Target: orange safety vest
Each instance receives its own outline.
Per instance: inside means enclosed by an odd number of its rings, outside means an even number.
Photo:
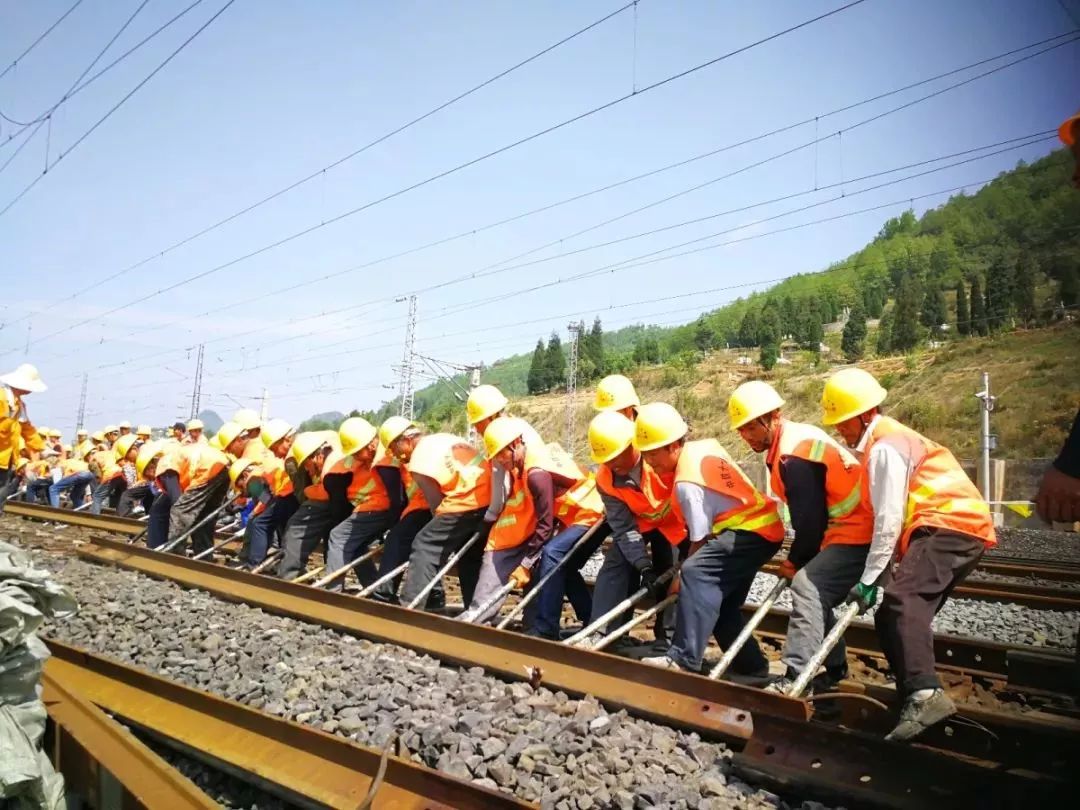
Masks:
[[[66,477],[81,472],[89,471],[89,465],[80,459],[65,459],[60,464],[62,477]]]
[[[361,465],[354,455],[341,456],[327,474],[351,474],[352,478],[346,490],[347,499],[353,504],[355,513],[362,513],[386,511],[390,509],[390,497],[381,478],[375,468],[381,466],[393,466],[384,451],[380,450],[381,455],[377,455],[373,463],[366,466]]]
[[[549,443],[543,451],[534,454],[536,461],[530,466],[538,466],[575,483],[554,499],[554,516],[563,528],[575,525],[590,527],[603,519],[604,509],[602,499],[597,489],[595,476],[583,470],[565,450],[557,443]],[[528,454],[525,466],[530,467]]]
[[[483,454],[462,438],[449,434],[431,434],[423,437],[418,441],[408,465],[409,473],[429,476],[437,483],[444,498],[435,510],[435,514],[453,514],[480,509],[490,505],[492,482],[491,466],[484,458]]]
[[[402,464],[400,460],[395,457],[391,457],[390,462],[393,466],[397,467],[401,476],[402,483],[405,492],[406,504],[401,515],[401,519],[413,511],[426,510],[430,508],[422,491],[408,470],[406,465]]]
[[[510,473],[511,487],[499,516],[490,533],[485,547],[487,551],[500,550],[517,547],[535,532],[536,516],[534,501],[527,483],[529,469],[525,468],[520,474],[514,472]]]
[[[101,483],[106,483],[114,479],[123,475],[123,471],[116,460],[115,453],[112,449],[100,449],[91,454],[88,469],[93,468]]]
[[[996,538],[989,506],[948,449],[932,441],[890,417],[879,415],[864,449],[863,464],[867,464],[873,447],[878,441],[886,442],[898,451],[908,462],[910,471],[904,526],[898,545],[899,558],[906,553],[912,533],[918,528],[933,527],[956,532],[980,540],[989,548],[996,546]]]
[[[0,385],[0,469],[8,469],[14,467],[23,448],[38,452],[44,449],[45,443],[28,420],[20,421],[26,417],[25,405],[7,385]]]
[[[229,466],[229,457],[223,452],[209,446],[199,443],[188,445],[175,445],[165,452],[158,463],[157,474],[159,478],[165,472],[177,472],[181,492],[208,484],[213,477]]]
[[[606,464],[600,464],[596,474],[596,483],[599,491],[624,502],[635,517],[639,531],[644,534],[655,529],[659,530],[672,545],[677,545],[685,539],[687,531],[673,498],[674,476],[660,476],[641,459],[639,463],[641,472],[641,488],[614,485],[612,473]]]
[[[868,486],[864,486],[864,472],[862,466],[854,456],[818,427],[802,423],[781,420],[779,430],[765,459],[770,473],[770,487],[775,496],[786,503],[786,491],[780,472],[783,459],[793,457],[824,465],[826,469],[825,484],[825,495],[828,517],[828,523],[821,545],[822,549],[832,544],[869,545],[873,535],[874,519]]]
[[[758,490],[716,439],[689,441],[683,446],[675,472],[675,482],[694,483],[736,500],[739,504],[727,511],[713,516],[712,533],[715,537],[727,529],[752,532],[769,541],[782,542],[784,530],[776,502]]]

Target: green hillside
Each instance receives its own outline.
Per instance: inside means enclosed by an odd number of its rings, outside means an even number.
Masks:
[[[684,325],[671,328],[637,325],[604,334],[595,347],[582,346],[581,386],[611,372],[632,373],[660,364],[673,369],[692,369],[718,349],[737,348],[770,370],[778,358],[804,349],[811,361],[821,364],[820,346],[832,347],[829,359],[841,359],[840,322],[855,320],[842,344],[848,360],[906,354],[926,345],[960,337],[990,335],[1059,322],[1080,303],[1080,196],[1070,186],[1071,156],[1061,149],[1030,165],[1022,163],[970,196],[958,195],[919,218],[910,211],[886,221],[875,238],[858,252],[824,269],[807,268],[762,292],[736,300]],[[559,370],[534,369],[533,352],[501,359],[482,371],[482,381],[496,385],[513,397],[559,390],[563,378]],[[447,383],[433,384],[415,393],[417,417],[433,427],[463,429],[462,406]],[[374,418],[397,412],[397,400],[384,404]],[[858,326],[869,319],[869,337],[861,340]],[[537,362],[546,363],[542,347]]]

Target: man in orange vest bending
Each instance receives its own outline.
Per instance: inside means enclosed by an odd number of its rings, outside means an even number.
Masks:
[[[863,572],[873,529],[873,514],[859,461],[818,427],[787,420],[780,414],[784,401],[768,382],[750,381],[738,386],[727,403],[731,425],[754,452],[764,453],[772,496],[787,505],[795,535],[788,557],[781,565],[781,575],[790,580],[793,604],[782,659],[786,667],[786,675],[769,686],[769,691],[786,692],[821,645],[834,620],[832,610],[842,603]],[[828,692],[847,675],[846,650],[841,639],[825,661],[826,675],[816,679],[812,688]]]
[[[898,692],[904,700],[899,722],[887,738],[907,741],[957,711],[936,674],[931,621],[953,588],[976,566],[985,549],[997,544],[989,507],[950,451],[880,412],[887,393],[873,376],[860,368],[847,368],[828,378],[822,395],[823,423],[834,427],[847,444],[861,456],[874,513],[873,536],[864,571],[847,598],[865,610],[875,604],[879,580],[885,580],[884,597],[875,617],[882,648],[896,677]],[[898,561],[890,574],[889,567],[895,556]]]
[[[716,439],[687,441],[689,427],[675,408],[666,403],[651,403],[642,407],[636,420],[634,444],[641,451],[647,465],[660,475],[673,477],[672,500],[687,529],[691,547],[678,580],[671,588],[679,593],[674,639],[666,655],[644,659],[645,663],[666,668],[699,671],[710,634],[715,636],[722,649],[731,644],[744,627],[741,609],[758,570],[778,551],[785,532],[775,502],[757,490]],[[755,641],[745,643],[732,663],[733,673],[763,679],[768,677],[768,663]]]

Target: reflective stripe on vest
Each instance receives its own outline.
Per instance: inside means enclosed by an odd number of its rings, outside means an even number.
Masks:
[[[490,533],[485,547],[487,551],[502,550],[517,547],[533,534],[536,524],[536,515],[534,502],[527,483],[528,471],[523,471],[521,475],[511,474],[511,489],[498,518]]]
[[[641,486],[615,486],[610,468],[605,464],[600,465],[596,474],[597,487],[602,492],[623,502],[635,517],[639,532],[643,534],[658,529],[672,545],[678,545],[686,536],[686,527],[678,510],[673,508],[673,482],[667,483],[650,467],[639,458]]]

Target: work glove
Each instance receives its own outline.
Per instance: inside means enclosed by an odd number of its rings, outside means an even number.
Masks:
[[[779,567],[778,576],[789,581],[789,582],[793,579],[797,572],[797,570],[793,563],[788,559],[786,559],[781,562]]]
[[[531,578],[531,570],[519,565],[510,573],[509,580],[514,582],[514,587],[518,589],[523,589],[529,582]]]
[[[863,614],[877,603],[878,586],[874,585],[866,585],[860,582],[855,585],[849,592],[845,603],[852,603],[857,604],[859,608],[858,613]]]
[[[658,575],[651,565],[647,565],[639,570],[640,580],[640,586],[654,592],[657,582]]]

